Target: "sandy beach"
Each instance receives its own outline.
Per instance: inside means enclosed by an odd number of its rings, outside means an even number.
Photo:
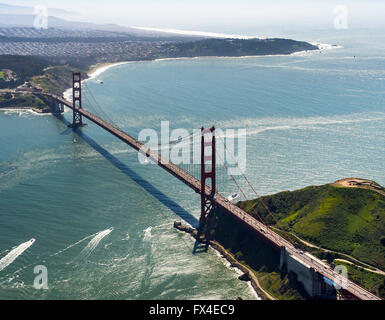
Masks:
[[[148,60],[129,61],[110,63],[102,63],[91,66],[87,74],[88,78],[83,81],[94,79],[96,78],[104,72],[113,67],[130,63],[140,62],[144,62],[144,61],[148,62]],[[216,56],[208,56],[186,57],[160,58],[151,60],[157,62],[157,61],[178,60],[194,59],[207,58],[212,58],[216,59],[221,58],[226,58],[230,59],[239,58],[248,58],[265,57],[284,56],[288,55],[262,55],[260,56],[248,56],[230,57],[222,56],[224,57]],[[322,51],[341,48],[341,46],[334,46],[329,44],[311,43],[312,44],[319,47],[319,50],[313,50],[316,51]],[[301,55],[310,53],[313,51],[302,51],[290,54],[291,55]],[[69,93],[71,89],[67,89],[63,94],[67,98]]]
[[[118,62],[116,63],[103,63],[92,66],[87,74],[89,77],[87,80],[96,78],[98,76],[107,70],[111,68],[116,66],[126,64],[130,62]]]
[[[102,63],[91,67],[88,73],[89,78],[85,80],[87,80],[95,78],[107,70],[113,67],[125,64],[139,62],[150,62],[147,60],[139,60],[137,61],[129,61],[113,63]],[[289,56],[284,54],[280,55],[276,54],[277,55],[266,55],[254,56],[256,55],[248,56],[230,57],[224,56],[208,56],[186,57],[159,58],[151,61],[158,61],[179,60],[193,59],[208,58],[215,58],[213,59],[224,58],[232,59],[237,58],[249,58],[264,57],[285,56]],[[342,46],[332,45],[328,44],[314,43],[310,43],[316,46],[320,49],[314,51],[323,51],[342,48]],[[299,51],[288,55],[302,55],[305,53],[310,53],[313,51]]]
[[[83,80],[84,81],[91,80],[96,78],[104,72],[109,69],[113,67],[129,63],[128,60],[127,62],[107,63],[103,63],[95,65],[90,67],[90,69],[87,74],[88,78]],[[68,88],[63,92],[63,96],[66,100],[71,101],[72,101],[72,88]]]

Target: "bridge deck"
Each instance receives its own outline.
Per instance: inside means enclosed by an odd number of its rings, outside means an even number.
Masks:
[[[341,276],[329,266],[327,267],[316,258],[308,254],[304,254],[285,239],[273,231],[267,226],[251,216],[247,213],[225,198],[217,192],[214,198],[215,203],[220,207],[224,209],[245,224],[263,238],[272,244],[277,248],[285,247],[287,253],[306,266],[311,267],[317,272],[335,283],[339,283]],[[147,156],[167,171],[194,190],[196,192],[200,194],[201,182],[171,162],[166,160],[158,153],[149,149],[137,140],[121,130],[113,126],[107,122],[84,109],[76,109],[80,114],[112,134],[141,153]],[[347,280],[347,286],[346,291],[361,300],[381,300],[380,298],[349,280]],[[72,109],[73,109],[73,104],[60,97],[49,95],[61,103]],[[206,187],[205,194],[210,197],[211,188]]]

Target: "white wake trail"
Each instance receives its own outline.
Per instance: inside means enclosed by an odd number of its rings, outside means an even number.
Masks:
[[[67,247],[54,254],[53,253],[50,257],[56,256],[66,251],[88,239],[92,237],[95,237],[98,233],[91,235],[86,237],[71,245],[70,245]]]
[[[20,244],[19,246],[9,252],[5,257],[0,260],[0,272],[12,263],[25,251],[30,247],[32,246],[35,241],[35,239],[31,239],[30,241]]]
[[[106,230],[105,230],[98,233],[96,235],[81,252],[78,257],[79,258],[85,258],[89,256],[96,248],[102,239],[104,238],[111,233],[114,229],[115,228],[111,228]]]

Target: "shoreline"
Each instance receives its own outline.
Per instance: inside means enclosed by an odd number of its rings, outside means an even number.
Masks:
[[[132,62],[130,61],[121,61],[123,62],[119,62],[109,63],[109,62],[97,64],[90,67],[87,73],[87,78],[82,79],[82,82],[86,81],[93,80],[103,73],[111,68],[122,65],[127,64]],[[72,88],[67,88],[62,94],[65,99],[69,101],[72,101]],[[131,61],[134,62],[136,61]]]
[[[131,63],[156,62],[166,61],[187,60],[210,59],[248,59],[252,58],[275,57],[283,57],[301,55],[306,54],[310,54],[314,52],[319,52],[343,48],[342,46],[336,45],[313,43],[309,42],[309,43],[318,47],[318,50],[310,50],[300,51],[289,54],[283,54],[261,55],[237,56],[204,56],[184,57],[180,57],[158,58],[146,60],[130,60],[118,62],[110,62],[102,63],[91,66],[87,74],[88,78],[83,79],[82,81],[94,80],[97,77],[106,71],[114,67]],[[63,93],[63,95],[69,96],[69,91],[73,88],[67,88]]]
[[[262,287],[257,277],[252,270],[245,266],[235,259],[235,257],[216,241],[209,241],[208,245],[222,261],[225,265],[229,269],[234,271],[238,276],[239,281],[246,281],[239,279],[240,277],[245,276],[248,278],[247,283],[252,290],[258,301],[259,300],[277,300]],[[191,227],[184,226],[179,222],[174,222],[174,228],[181,232],[183,232],[190,235],[193,239],[197,239],[197,230]]]
[[[316,43],[308,42],[320,48],[318,50],[314,50],[300,51],[289,54],[262,55],[242,56],[206,56],[184,57],[158,58],[147,60],[132,60],[116,62],[109,62],[101,63],[94,65],[90,67],[87,73],[87,78],[84,78],[82,81],[94,80],[106,71],[114,67],[131,63],[144,62],[157,62],[168,61],[187,60],[210,59],[249,59],[253,58],[274,57],[299,56],[316,52],[320,52],[328,50],[339,49],[343,46]],[[43,114],[53,114],[51,113],[44,113],[40,112],[33,108],[18,108],[13,108],[4,109],[0,108],[0,111],[30,111],[34,114],[42,115]],[[61,94],[66,100],[71,101],[72,99],[72,88],[68,88]]]
[[[94,79],[101,74],[110,69],[114,67],[131,63],[142,62],[155,62],[162,61],[185,60],[210,59],[208,58],[217,59],[237,59],[269,57],[273,57],[292,56],[301,55],[305,53],[309,54],[313,52],[327,51],[337,49],[344,48],[338,45],[325,44],[309,42],[311,44],[318,47],[318,50],[310,50],[300,51],[289,54],[282,54],[260,55],[231,56],[205,56],[183,57],[158,58],[147,60],[130,60],[118,62],[109,62],[98,64],[91,66],[88,72],[87,71],[88,78],[83,80],[84,81]]]
[[[121,61],[123,62],[119,62],[109,63],[111,62],[97,64],[90,67],[89,71],[87,73],[88,78],[82,81],[94,79],[95,78],[104,72],[113,67],[126,64],[130,62],[131,61]]]
[[[312,50],[300,51],[289,54],[262,55],[242,56],[205,56],[183,57],[158,58],[147,60],[130,60],[118,62],[110,62],[102,63],[91,66],[87,74],[87,78],[83,79],[82,81],[94,80],[103,73],[108,70],[114,67],[131,63],[156,62],[168,61],[187,60],[210,59],[249,59],[253,58],[274,57],[301,56],[317,52],[322,52],[327,50],[331,50],[343,48],[342,46],[309,42],[309,43],[318,47],[318,50]],[[72,99],[72,88],[68,88],[62,94],[65,99],[71,101]]]
[[[54,113],[48,112],[44,112],[40,111],[40,109],[29,107],[17,107],[11,108],[13,107],[9,107],[5,108],[0,108],[0,112],[9,113],[19,113],[23,112],[30,113],[34,115],[44,116],[48,115],[52,115]]]

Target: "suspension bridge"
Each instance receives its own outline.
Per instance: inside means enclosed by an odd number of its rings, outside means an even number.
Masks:
[[[47,101],[55,103],[59,112],[63,112],[64,106],[72,109],[72,128],[76,129],[84,125],[83,118],[87,119],[116,137],[151,160],[201,196],[201,213],[198,229],[201,233],[205,226],[209,215],[213,208],[221,208],[231,215],[274,248],[280,253],[280,266],[289,269],[297,274],[298,280],[302,282],[309,295],[313,297],[322,296],[331,289],[334,284],[343,286],[339,291],[344,299],[361,300],[381,300],[379,297],[346,278],[342,278],[340,274],[327,264],[313,256],[300,250],[287,240],[275,232],[261,220],[256,219],[238,207],[230,200],[218,192],[217,187],[216,166],[217,160],[215,127],[209,128],[202,128],[200,134],[201,152],[200,179],[184,170],[120,129],[105,113],[100,107],[96,99],[92,95],[92,99],[87,99],[90,106],[93,99],[94,109],[98,108],[100,112],[105,119],[83,108],[82,101],[82,82],[80,73],[73,73],[72,102],[56,95],[41,93],[35,93]],[[247,183],[258,197],[258,196],[247,177],[243,176]],[[243,190],[232,176],[240,191],[244,195]],[[267,206],[263,204],[267,211],[274,217]]]

